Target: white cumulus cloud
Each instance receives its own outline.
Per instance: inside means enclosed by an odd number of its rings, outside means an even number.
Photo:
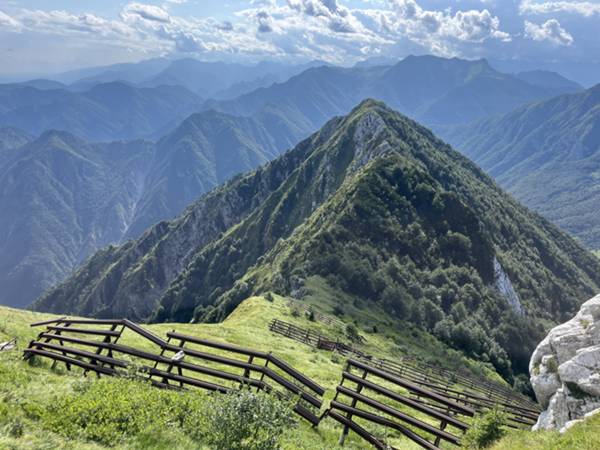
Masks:
[[[522,0],[519,6],[520,12],[524,14],[535,14],[566,13],[578,14],[586,17],[590,17],[597,14],[600,14],[600,3],[587,1],[544,1]]]
[[[154,21],[162,23],[167,23],[171,21],[169,13],[164,9],[160,7],[152,5],[137,3],[130,3],[125,6],[121,13],[121,17],[126,21],[134,21],[140,19],[148,21]]]
[[[548,41],[558,45],[562,45],[567,46],[573,44],[574,40],[571,34],[564,29],[556,19],[551,19],[539,25],[525,20],[525,36],[536,41]]]
[[[7,14],[0,10],[0,30],[13,31],[19,30],[21,28],[21,24],[16,20]]]

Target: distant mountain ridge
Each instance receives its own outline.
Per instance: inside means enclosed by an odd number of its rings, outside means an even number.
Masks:
[[[252,115],[269,105],[275,106],[288,114],[309,133],[321,126],[332,116],[348,113],[354,104],[368,97],[379,99],[405,114],[435,129],[451,125],[466,123],[510,111],[518,106],[564,93],[580,90],[580,86],[557,75],[530,76],[527,81],[515,76],[501,73],[495,70],[484,60],[472,61],[440,58],[432,56],[410,56],[392,66],[374,66],[348,68],[332,67],[318,67],[307,70],[285,82],[257,90],[230,101],[208,101],[205,106],[237,115]]]
[[[260,120],[235,117],[213,111],[193,115],[155,144],[149,141],[137,141],[91,144],[65,132],[49,131],[34,139],[14,129],[0,129],[0,264],[0,304],[24,307],[49,287],[59,282],[88,257],[100,248],[139,236],[147,228],[162,220],[173,218],[198,197],[240,172],[246,172],[276,157],[283,143],[273,136],[286,131],[282,128],[269,132]]]
[[[161,129],[172,129],[184,118],[201,108],[203,101],[200,97],[181,87],[163,86],[151,89],[135,87],[119,82],[96,85],[86,92],[77,93],[62,89],[39,89],[23,84],[0,85],[0,126],[9,126],[21,129],[33,135],[38,135],[48,130],[55,129],[69,132],[91,141],[111,141],[119,139],[133,139],[151,136]]]
[[[447,139],[477,163],[518,199],[582,240],[591,249],[600,249],[600,213],[598,209],[600,184],[600,84],[586,91],[561,96],[520,108],[503,116],[457,129],[447,135]]]
[[[339,293],[339,299],[351,297],[366,303],[377,302],[397,321],[407,320],[426,328],[451,345],[491,361],[500,371],[526,371],[530,348],[536,344],[546,321],[555,321],[572,312],[590,293],[600,288],[600,261],[547,221],[523,208],[467,159],[433,136],[430,131],[371,99],[356,107],[348,116],[331,119],[326,126],[288,152],[255,171],[237,177],[198,199],[178,219],[153,226],[137,240],[102,250],[63,283],[49,291],[34,304],[35,309],[60,313],[159,321],[220,321],[252,293],[271,291],[300,296],[306,279],[318,277]],[[499,273],[513,288],[521,309],[512,306],[504,289],[499,288]]]

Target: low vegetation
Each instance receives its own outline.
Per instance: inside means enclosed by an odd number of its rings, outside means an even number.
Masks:
[[[81,377],[81,372],[67,372],[61,364],[52,369],[48,361],[36,359],[31,363],[22,362],[20,350],[0,353],[0,449],[77,449],[90,450],[116,448],[129,450],[196,449],[210,450],[215,449],[259,450],[280,448],[284,450],[341,450],[337,443],[342,428],[335,421],[326,419],[315,429],[290,413],[290,404],[265,396],[242,391],[238,394],[214,396],[201,391],[180,392],[159,390],[138,379]],[[227,320],[220,324],[161,324],[148,327],[161,336],[174,328],[185,333],[246,346],[251,345],[263,350],[271,350],[327,388],[326,401],[330,400],[344,365],[343,358],[270,333],[267,324],[276,317],[322,333],[333,333],[343,339],[347,333],[346,327],[332,328],[303,314],[295,314],[287,299],[271,294],[268,299],[260,297],[251,298],[241,304]],[[463,357],[416,327],[398,331],[388,325],[385,314],[377,309],[365,309],[364,305],[351,303],[342,311],[336,310],[342,319],[368,340],[362,348],[371,352],[380,351],[389,356],[408,353],[446,367],[466,366],[481,375],[495,376],[489,367]],[[27,326],[33,321],[46,319],[47,315],[0,307],[0,342],[9,337],[18,337],[20,349],[40,331]],[[545,449],[572,448],[550,446],[558,437],[553,433],[536,433],[539,447],[529,446],[530,433],[509,431],[492,449]],[[486,416],[476,423],[473,442],[487,443],[502,434],[498,416]],[[315,278],[308,281],[309,290],[323,300],[319,305],[321,312],[331,315],[336,301],[328,296],[327,285]],[[574,427],[572,438],[570,432],[560,439],[572,439],[580,445],[577,450],[592,450],[593,446],[583,446],[586,438],[600,446],[600,439],[587,427]],[[354,450],[369,448],[354,433],[350,433],[343,449]],[[390,444],[403,449],[416,450],[418,446],[392,434]],[[123,335],[124,344],[139,346],[143,343],[135,336]],[[315,297],[307,295],[305,302],[314,305]]]

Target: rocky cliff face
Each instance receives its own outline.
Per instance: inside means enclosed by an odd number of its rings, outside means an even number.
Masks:
[[[587,415],[600,411],[600,294],[582,305],[581,309],[573,319],[553,329],[539,345],[533,354],[530,364],[531,382],[539,402],[546,409],[541,415],[534,429],[555,429],[564,430]]]

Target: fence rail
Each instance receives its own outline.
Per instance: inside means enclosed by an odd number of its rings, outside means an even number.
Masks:
[[[370,358],[370,356],[346,343],[337,340],[333,340],[310,330],[299,327],[290,323],[275,319],[268,325],[271,331],[311,346],[315,348],[320,349],[337,352],[343,355],[349,355],[364,358]]]
[[[316,427],[325,416],[335,420],[343,426],[341,443],[351,430],[376,448],[390,448],[385,438],[372,431],[377,426],[394,431],[429,450],[438,450],[443,441],[447,445],[460,445],[462,434],[469,428],[469,417],[499,406],[508,416],[511,425],[516,428],[533,425],[540,409],[502,386],[480,380],[473,376],[452,372],[409,357],[402,357],[396,360],[373,357],[342,342],[330,340],[319,334],[276,319],[269,326],[272,331],[315,347],[339,352],[350,357],[329,408],[324,414],[320,415],[325,389],[305,375],[271,353],[191,336],[174,331],[168,332],[165,339],[128,320],[69,319],[64,317],[31,325],[45,327],[24,351],[24,358],[35,356],[51,359],[53,364],[64,363],[69,371],[73,366],[98,376],[118,376],[134,369],[145,375],[153,385],[163,388],[180,389],[195,388],[224,393],[243,388],[260,390],[281,397],[298,399],[293,410]],[[141,336],[146,345],[141,348],[123,344],[122,338],[125,331]]]
[[[295,396],[299,398],[294,408],[295,412],[314,425],[318,425],[324,388],[279,358],[269,353],[198,338],[175,332],[167,333],[167,341],[128,320],[102,320],[61,318],[32,324],[46,327],[24,351],[25,360],[34,356],[51,359],[54,363],[65,363],[69,371],[73,366],[83,369],[85,374],[92,372],[99,376],[116,376],[133,367],[132,360],[123,359],[122,355],[135,358],[143,363],[139,369],[155,386],[180,389],[192,387],[224,393],[245,387],[254,388],[282,397]],[[124,330],[130,330],[156,346],[156,352],[143,350],[119,343]]]
[[[350,359],[342,376],[342,381],[336,390],[336,394],[326,414],[344,425],[340,441],[342,445],[350,429],[357,431],[359,435],[378,448],[390,447],[383,438],[371,433],[357,421],[380,425],[398,432],[423,448],[431,450],[438,450],[441,441],[460,446],[460,437],[468,428],[468,424],[461,417],[472,417],[476,411],[468,406],[457,403],[434,391],[426,389],[398,376],[360,361]],[[440,421],[440,426],[431,425],[431,421]],[[356,370],[362,375],[355,375]],[[340,401],[340,397],[347,401]],[[431,403],[426,404],[423,399]],[[347,387],[349,383],[353,388]]]

